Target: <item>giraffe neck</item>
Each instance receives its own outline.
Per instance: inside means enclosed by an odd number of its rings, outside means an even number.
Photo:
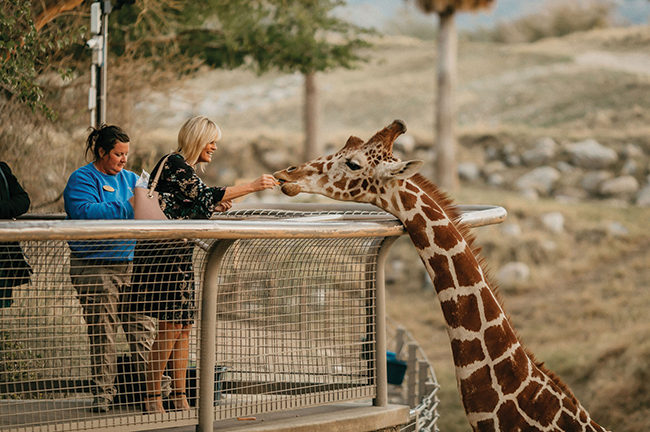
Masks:
[[[384,208],[402,221],[432,280],[440,302],[450,339],[457,381],[468,420],[475,431],[551,430],[570,431],[606,431],[593,421],[564,384],[535,363],[534,359],[524,350],[493,291],[472,247],[473,238],[466,229],[455,222],[459,215],[448,198],[422,177],[417,175],[411,179],[398,184],[392,194],[387,191],[392,198]]]

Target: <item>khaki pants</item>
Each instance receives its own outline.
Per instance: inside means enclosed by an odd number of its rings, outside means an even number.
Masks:
[[[156,330],[155,320],[143,314],[129,312],[128,305],[120,305],[120,296],[130,285],[132,262],[111,262],[70,258],[70,272],[71,280],[77,292],[87,326],[87,330],[90,342],[93,389],[93,394],[112,401],[117,391],[115,384],[117,359],[116,350],[116,333],[121,325],[129,343],[131,355],[131,371],[139,373],[141,382],[145,382],[148,356],[153,344]]]

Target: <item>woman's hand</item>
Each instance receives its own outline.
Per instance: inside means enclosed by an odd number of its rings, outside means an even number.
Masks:
[[[252,182],[251,185],[255,191],[260,191],[273,188],[279,184],[277,180],[273,175],[265,174],[260,177]]]
[[[249,183],[232,186],[226,188],[222,201],[229,201],[249,194],[255,192],[262,191],[266,189],[271,189],[280,184],[272,175],[265,174],[257,179]]]
[[[232,208],[233,203],[231,202],[233,201],[221,201],[219,205],[216,207],[215,208],[215,212],[224,212]]]

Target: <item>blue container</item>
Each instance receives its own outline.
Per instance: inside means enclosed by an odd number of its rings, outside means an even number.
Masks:
[[[387,359],[387,380],[389,384],[401,385],[403,381],[407,367],[407,363],[403,361],[397,360],[394,352],[387,351],[386,355]]]

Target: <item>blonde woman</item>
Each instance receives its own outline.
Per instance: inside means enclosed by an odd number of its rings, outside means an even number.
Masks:
[[[194,276],[192,264],[193,245],[183,240],[138,242],[135,252],[131,304],[138,311],[158,319],[158,333],[151,352],[147,377],[147,393],[143,406],[146,412],[164,412],[161,394],[161,380],[166,367],[172,378],[171,408],[178,410],[190,410],[185,394],[186,372],[189,355],[189,335],[195,314],[194,289]],[[157,188],[160,207],[168,219],[209,219],[213,213],[228,210],[232,205],[233,199],[255,192],[273,188],[278,184],[273,176],[266,174],[250,183],[229,187],[208,187],[195,172],[196,164],[210,163],[222,134],[217,125],[206,117],[200,116],[187,120],[178,133],[178,147],[161,166],[162,158],[151,173],[152,179],[158,170],[162,169]]]

